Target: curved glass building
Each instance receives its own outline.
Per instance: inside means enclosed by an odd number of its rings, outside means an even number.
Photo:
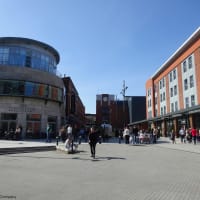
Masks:
[[[22,138],[39,138],[44,137],[47,124],[49,124],[52,136],[55,136],[64,118],[64,112],[63,97],[64,87],[62,79],[57,74],[57,65],[60,59],[59,54],[54,48],[42,42],[26,38],[8,37],[0,37],[0,135],[1,138],[5,137],[5,134],[14,131],[17,125],[22,126]]]

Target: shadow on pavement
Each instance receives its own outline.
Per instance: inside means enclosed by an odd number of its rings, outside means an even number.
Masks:
[[[111,157],[107,156],[109,157],[97,157],[96,159],[109,160],[117,159],[118,161],[118,159],[121,160],[126,160],[126,158],[120,157]]]
[[[170,139],[169,141],[165,140],[157,140],[157,144],[165,144],[163,143],[167,144],[171,143]]]
[[[89,161],[87,160],[94,161],[99,161],[112,160],[116,159],[117,160],[126,160],[126,158],[118,157],[102,157],[88,158],[74,157],[70,159],[78,160],[82,160]]]

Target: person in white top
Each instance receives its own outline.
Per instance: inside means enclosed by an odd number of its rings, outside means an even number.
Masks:
[[[125,143],[128,144],[129,144],[130,131],[128,127],[125,127],[124,129],[123,136],[125,139]]]
[[[70,124],[67,128],[67,141],[66,139],[65,144],[66,148],[70,148],[70,146],[73,140],[72,127]]]
[[[181,139],[181,143],[185,142],[185,131],[183,127],[182,126],[179,132],[180,137]]]

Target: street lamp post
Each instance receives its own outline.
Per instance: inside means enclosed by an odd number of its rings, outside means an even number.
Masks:
[[[126,91],[128,88],[128,86],[126,86],[125,81],[124,79],[123,81],[123,86],[122,90],[120,94],[122,94],[123,98],[123,116],[124,120],[123,118],[124,125],[125,127],[125,97]]]

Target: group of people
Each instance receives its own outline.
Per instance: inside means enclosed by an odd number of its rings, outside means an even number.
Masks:
[[[2,134],[2,138],[5,139],[18,140],[22,139],[22,126],[21,125],[17,125],[15,131],[14,129],[10,129],[10,131],[6,131]]]
[[[91,157],[95,158],[96,150],[96,145],[99,141],[99,133],[98,129],[94,126],[93,125],[90,129],[88,134],[86,135],[85,131],[82,127],[79,131],[79,145],[81,142],[80,140],[83,139],[89,143],[90,147]],[[59,130],[59,135],[61,139],[65,144],[65,148],[69,151],[76,151],[78,147],[79,146],[75,143],[74,142],[74,138],[73,129],[71,125],[69,125],[61,127],[60,132]],[[87,140],[86,138],[87,136]]]
[[[132,128],[131,129],[127,126],[126,126],[123,131],[123,135],[124,136],[119,136],[119,143],[121,143],[121,141],[122,137],[124,138],[125,142],[125,144],[134,144],[151,143],[156,143],[158,136],[159,131],[157,130],[159,129],[155,128],[151,130],[140,130],[135,126]]]
[[[198,132],[197,129],[193,127],[193,128],[186,129],[183,127],[181,127],[178,134],[177,134],[180,138],[181,143],[186,143],[186,142],[195,144],[196,146],[197,140],[197,139],[200,135],[200,129]],[[174,130],[172,128],[170,135],[173,145],[174,144],[176,143],[176,134]]]

